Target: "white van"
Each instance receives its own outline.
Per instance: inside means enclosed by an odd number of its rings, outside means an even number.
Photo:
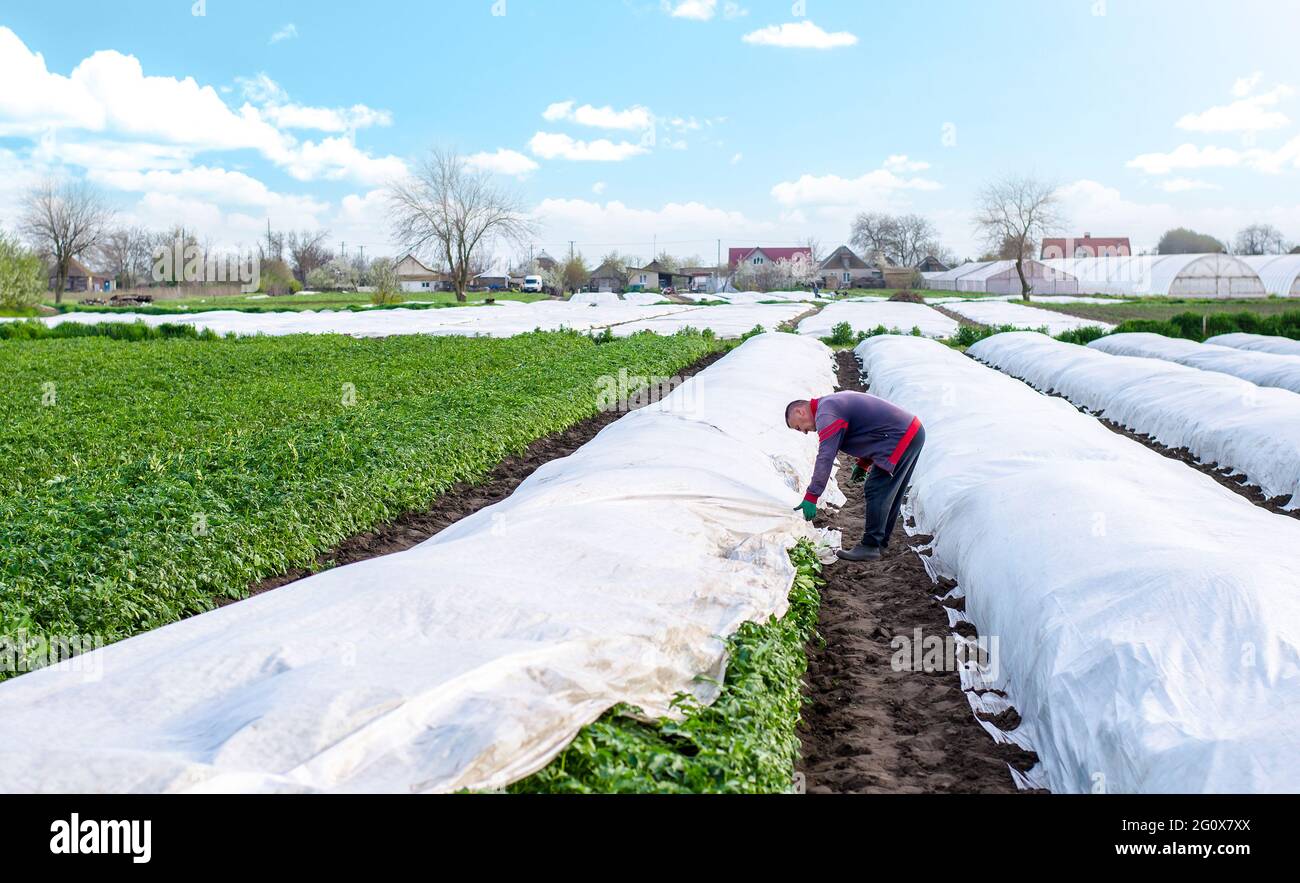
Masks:
[[[531,275],[525,277],[522,288],[522,291],[526,293],[541,293],[544,289],[544,282],[541,276]]]

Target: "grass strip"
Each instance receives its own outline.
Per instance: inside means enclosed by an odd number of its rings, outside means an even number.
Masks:
[[[815,638],[820,603],[821,565],[813,545],[805,539],[788,552],[798,571],[789,594],[790,606],[786,616],[762,624],[746,623],[726,642],[730,659],[719,699],[710,706],[701,706],[688,694],[678,695],[673,705],[684,712],[684,719],[646,722],[635,717],[636,709],[618,705],[584,730],[547,768],[507,789],[512,793],[789,793],[801,744],[797,735],[803,701],[803,679],[807,666],[806,645]]]

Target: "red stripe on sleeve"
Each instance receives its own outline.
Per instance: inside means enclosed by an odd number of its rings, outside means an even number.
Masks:
[[[848,425],[846,421],[841,419],[836,421],[823,430],[819,434],[819,439],[823,442],[832,437],[840,431],[847,429]]]

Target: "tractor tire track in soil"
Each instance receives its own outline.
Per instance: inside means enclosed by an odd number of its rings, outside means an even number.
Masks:
[[[810,647],[805,706],[800,734],[804,748],[799,770],[804,774],[808,793],[1019,793],[1007,765],[1026,771],[1037,762],[1037,756],[1012,744],[997,744],[978,723],[955,671],[915,672],[893,670],[891,641],[896,634],[912,638],[915,629],[945,638],[953,631],[932,583],[912,545],[925,544],[925,537],[907,537],[900,524],[882,561],[863,565],[839,561],[825,568],[819,629],[825,645]],[[848,465],[839,474],[840,485],[848,490],[849,503],[822,525],[842,530],[848,546],[855,543],[863,528],[864,507],[860,490],[850,483]],[[838,353],[840,388],[864,391],[855,355],[848,351]],[[1013,713],[994,724],[1019,725]],[[970,636],[971,628],[962,623],[962,633]]]
[[[568,456],[584,445],[603,429],[628,413],[628,408],[619,408],[589,417],[562,431],[532,442],[522,455],[509,457],[497,465],[479,482],[455,486],[436,499],[429,509],[405,514],[393,521],[347,539],[332,549],[319,555],[314,568],[301,568],[257,582],[249,587],[248,597],[271,591],[320,572],[409,549],[429,539],[451,525],[510,496],[523,481],[548,462]],[[725,355],[727,350],[708,355],[675,375],[685,380],[709,367]],[[233,599],[221,599],[219,606],[239,603]]]

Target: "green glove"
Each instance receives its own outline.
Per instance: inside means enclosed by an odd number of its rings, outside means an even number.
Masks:
[[[817,514],[817,507],[815,503],[805,500],[795,507],[795,511],[801,511],[804,516],[806,521],[812,522]]]
[[[851,482],[855,484],[860,484],[864,483],[867,475],[867,470],[859,463],[854,466],[851,475]]]

